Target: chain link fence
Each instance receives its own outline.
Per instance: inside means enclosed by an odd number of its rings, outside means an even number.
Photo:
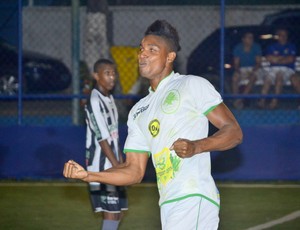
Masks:
[[[222,1],[210,3],[203,1],[199,4],[194,3],[170,5],[168,1],[160,1],[160,5],[151,5],[147,2],[129,6],[126,1],[31,1],[23,1],[22,7],[18,4],[22,1],[12,1],[0,4],[1,59],[0,78],[0,125],[14,125],[18,123],[29,125],[83,125],[83,105],[93,85],[91,75],[93,63],[100,57],[113,59],[118,67],[119,80],[114,92],[119,110],[121,122],[126,123],[128,111],[138,98],[145,95],[148,89],[148,84],[138,73],[136,58],[138,47],[145,30],[155,19],[166,19],[177,28],[180,36],[182,49],[179,53],[175,65],[175,70],[183,74],[196,74],[209,79],[223,95],[226,103],[231,107],[242,124],[251,124],[266,123],[266,119],[273,124],[300,124],[298,108],[299,95],[289,83],[285,85],[282,94],[278,95],[280,103],[274,114],[266,109],[257,110],[256,104],[261,95],[262,82],[257,82],[250,94],[233,94],[232,78],[234,71],[233,55],[234,47],[240,42],[244,33],[250,31],[254,36],[254,41],[261,46],[263,58],[268,45],[274,41],[276,29],[279,25],[288,27],[290,38],[297,48],[297,55],[300,55],[300,4],[270,4],[270,1],[260,1],[256,4],[244,1],[244,5],[226,5],[223,9],[220,5]],[[244,100],[244,109],[235,110],[234,102],[238,97]],[[79,21],[77,27],[79,34],[74,33],[74,19]],[[288,9],[290,10],[277,15],[268,16]],[[18,53],[22,56],[22,63],[18,61]],[[78,61],[78,73],[73,64]],[[19,65],[23,70],[19,79]],[[79,61],[74,54],[78,53]],[[245,87],[239,84],[239,89]]]

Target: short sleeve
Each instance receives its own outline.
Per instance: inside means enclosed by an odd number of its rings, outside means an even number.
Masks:
[[[193,98],[195,105],[196,103],[196,108],[201,114],[206,115],[211,111],[218,105],[223,101],[221,96],[214,87],[209,81],[201,77],[199,77],[193,76],[190,81],[189,84],[189,88],[192,95],[194,99]]]
[[[140,129],[136,122],[138,118],[134,119],[133,112],[136,107],[133,107],[128,116],[127,127],[128,125],[128,133],[124,146],[124,152],[145,152],[150,153],[150,149],[148,144],[147,143],[146,138]]]

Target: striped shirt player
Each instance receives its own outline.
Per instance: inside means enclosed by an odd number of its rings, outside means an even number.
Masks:
[[[222,102],[221,96],[208,81],[200,77],[194,76],[187,76],[172,72],[171,75],[163,79],[159,84],[155,92],[150,90],[149,95],[139,101],[132,109],[129,115],[128,122],[128,136],[125,143],[124,152],[148,152],[151,156],[156,171],[157,181],[160,197],[159,204],[162,209],[165,205],[174,203],[192,197],[202,200],[211,204],[212,208],[218,212],[219,206],[219,194],[211,174],[210,152],[197,154],[190,158],[179,158],[174,151],[170,151],[171,144],[179,138],[185,138],[191,140],[201,139],[207,137],[209,125],[206,115],[218,105]],[[197,219],[198,211],[188,216]],[[176,229],[181,229],[178,227],[172,226]],[[216,220],[216,225],[218,224],[218,220]]]
[[[87,170],[94,172],[102,171],[112,167],[111,163],[101,148],[99,143],[103,140],[107,140],[118,161],[119,161],[119,145],[118,122],[118,112],[112,95],[106,96],[102,94],[97,88],[92,90],[89,102],[85,107],[87,128],[86,135],[86,162]],[[127,202],[123,187],[118,187],[101,183],[93,182],[89,182],[90,188],[92,204],[95,212],[99,212],[103,211],[110,212],[120,212],[120,210],[127,210]],[[118,195],[122,195],[119,202]],[[104,197],[109,196],[106,198],[101,200],[101,196]]]

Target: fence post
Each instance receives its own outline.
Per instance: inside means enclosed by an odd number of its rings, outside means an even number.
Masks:
[[[22,87],[23,83],[22,79],[23,75],[23,63],[22,61],[23,55],[22,48],[23,50],[23,45],[22,41],[23,37],[22,30],[23,26],[22,25],[22,18],[23,20],[22,13],[22,0],[19,0],[18,3],[18,85],[19,83],[18,92],[18,125],[22,125],[23,108],[22,93]]]
[[[220,92],[223,97],[224,91],[224,47],[225,37],[224,33],[225,29],[224,30],[225,24],[225,0],[220,0]]]
[[[80,50],[80,28],[79,11],[80,7],[79,0],[72,0],[72,13],[71,17],[72,23],[72,40],[71,38],[72,46],[72,83],[73,95],[79,95],[80,93],[80,78],[79,72]],[[73,124],[75,125],[79,125],[79,111],[80,113],[79,98],[77,97],[72,99],[72,116]]]

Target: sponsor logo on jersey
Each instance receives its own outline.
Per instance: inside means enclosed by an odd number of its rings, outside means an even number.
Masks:
[[[133,114],[133,119],[135,120],[139,114],[140,114],[148,109],[149,105],[145,106],[144,106],[137,109],[136,113]]]
[[[165,147],[159,152],[153,155],[154,157],[155,168],[157,177],[158,184],[158,188],[161,189],[162,187],[167,185],[175,176],[176,172],[178,172],[180,167],[181,160],[175,153],[170,151],[169,148]]]
[[[175,113],[179,107],[180,103],[180,95],[178,91],[176,90],[170,90],[166,95],[164,99],[162,101],[161,107],[163,112],[168,114]]]
[[[160,122],[156,119],[153,120],[149,123],[148,128],[150,132],[150,134],[154,137],[155,137],[159,134],[160,128]]]

